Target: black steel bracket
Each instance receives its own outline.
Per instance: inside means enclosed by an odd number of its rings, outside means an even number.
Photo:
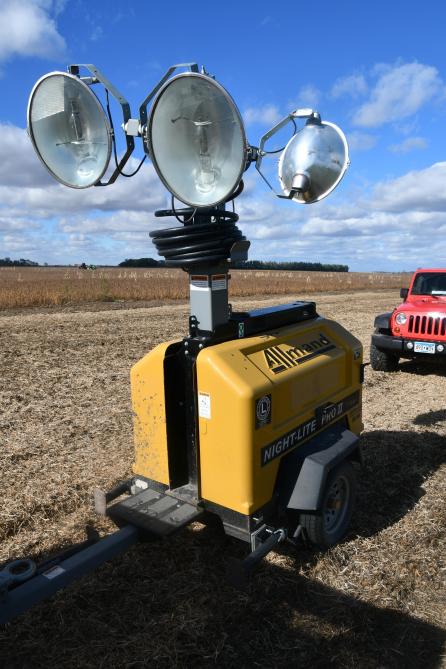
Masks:
[[[94,64],[76,64],[68,66],[68,72],[73,75],[80,77],[80,68],[82,67],[89,71],[94,76],[91,78],[84,78],[85,83],[90,86],[100,82],[118,102],[122,108],[123,120],[124,126],[131,117],[130,105],[126,98],[119,91],[102,73]],[[133,136],[125,133],[126,151],[113,172],[107,182],[98,181],[94,186],[106,186],[115,182],[133,152],[135,145]],[[115,141],[115,137],[112,137],[112,141]]]

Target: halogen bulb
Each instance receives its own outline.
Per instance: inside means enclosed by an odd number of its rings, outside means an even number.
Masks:
[[[212,159],[209,150],[209,141],[207,128],[213,125],[211,120],[204,121],[193,121],[196,131],[198,150],[199,167],[194,169],[194,178],[197,190],[203,193],[210,193],[213,189],[220,173],[213,165]]]
[[[78,173],[82,179],[87,179],[93,175],[97,168],[97,161],[95,155],[90,152],[90,148],[92,144],[84,135],[83,127],[84,125],[81,113],[76,99],[69,99],[69,105],[71,112],[70,121],[73,139],[69,143],[76,146],[76,152],[78,155]]]
[[[88,137],[88,123],[85,123],[76,98],[70,98],[67,102],[67,107],[71,112],[69,117],[68,130],[68,136],[66,141],[56,143],[56,147],[64,147],[65,152],[68,147],[72,147],[70,150],[77,160],[77,173],[81,179],[88,179],[94,175],[97,170],[98,163],[96,155],[92,151],[95,145],[105,144],[102,142],[93,142]],[[87,137],[84,136],[84,127],[87,127]]]
[[[71,111],[71,117],[70,119],[72,127],[74,131],[75,139],[80,142],[83,138],[82,121],[81,123],[80,113],[76,99],[70,99],[69,104]]]

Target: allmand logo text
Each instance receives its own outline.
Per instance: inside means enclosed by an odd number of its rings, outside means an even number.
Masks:
[[[320,332],[319,336],[307,342],[290,347],[289,345],[282,344],[271,347],[264,350],[264,355],[269,368],[274,374],[276,374],[301,364],[317,356],[336,348],[334,343],[327,337]]]

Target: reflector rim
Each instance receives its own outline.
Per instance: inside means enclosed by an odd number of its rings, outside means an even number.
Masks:
[[[68,187],[81,190],[92,186],[99,182],[105,173],[109,165],[111,156],[112,146],[112,133],[109,121],[101,104],[97,97],[87,84],[84,83],[79,77],[65,72],[57,71],[53,71],[45,75],[38,79],[31,91],[28,103],[27,112],[27,131],[36,153],[41,162],[50,174],[60,183]],[[31,110],[34,96],[39,86],[44,80],[56,75],[75,80],[77,84],[85,88],[92,97],[97,107],[102,113],[105,126],[107,131],[108,143],[107,157],[104,168],[97,179],[91,183],[80,186],[73,185],[65,181],[56,174],[55,174],[42,157],[38,148],[36,142],[32,128],[31,117]]]
[[[181,202],[198,209],[213,207],[225,201],[228,196],[234,191],[240,182],[247,163],[248,147],[244,125],[242,117],[235,102],[232,97],[224,87],[209,76],[200,73],[192,72],[186,72],[175,76],[170,79],[164,84],[155,97],[148,120],[146,134],[146,142],[151,161],[161,181],[168,191],[177,199]],[[241,131],[243,147],[242,159],[240,169],[236,180],[232,188],[228,191],[224,197],[214,202],[206,204],[197,203],[180,197],[168,183],[160,169],[153,150],[152,133],[152,126],[154,114],[158,104],[162,96],[168,87],[175,81],[187,77],[192,77],[206,80],[209,83],[217,88],[224,96],[234,111]]]
[[[343,143],[345,151],[345,159],[343,167],[335,183],[325,192],[315,199],[307,201],[297,199],[293,196],[292,201],[305,205],[320,201],[326,197],[335,189],[342,179],[346,171],[350,164],[349,149],[346,137],[344,133],[339,126],[331,122],[325,121],[321,121],[319,124],[331,127],[337,131]],[[282,178],[282,168],[284,156],[289,146],[298,133],[297,133],[291,137],[280,156],[278,167],[278,174],[282,192],[289,196],[289,190],[284,189]]]

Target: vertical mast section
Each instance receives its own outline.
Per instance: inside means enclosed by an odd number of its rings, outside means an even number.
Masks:
[[[229,277],[227,263],[217,267],[199,267],[189,272],[190,306],[190,316],[195,319],[197,329],[210,332],[214,331],[217,326],[225,324],[229,320],[230,312],[228,300],[228,283]]]
[[[162,210],[155,212],[156,217],[175,216],[185,226],[154,231],[150,233],[159,254],[165,258],[166,265],[172,267],[180,267],[189,273],[190,301],[190,314],[198,331],[210,333],[217,327],[227,322],[230,316],[228,301],[228,274],[229,262],[246,260],[249,244],[237,226],[238,216],[235,212],[227,211],[223,208],[195,209],[187,208],[179,210]]]
[[[238,215],[234,212],[227,212],[222,205],[214,208],[202,209],[161,210],[155,213],[156,217],[174,216],[183,223],[183,227],[168,228],[150,233],[159,254],[164,257],[167,266],[179,267],[188,272],[190,295],[190,333],[165,361],[165,386],[167,423],[176,425],[168,440],[169,462],[169,476],[176,495],[196,505],[200,499],[200,470],[197,395],[196,360],[201,350],[217,341],[216,331],[230,321],[230,310],[228,299],[229,262],[246,260],[249,243],[237,227]],[[237,193],[241,192],[241,185]]]

